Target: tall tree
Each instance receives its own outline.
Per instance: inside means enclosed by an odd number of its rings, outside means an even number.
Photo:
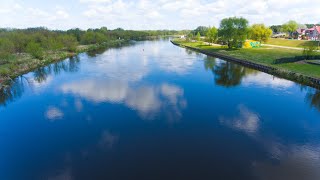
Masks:
[[[200,32],[198,32],[196,38],[197,36],[197,41],[200,41],[201,37]]]
[[[253,24],[250,29],[250,35],[251,39],[255,40],[261,42],[259,43],[265,42],[269,39],[272,33],[272,30],[264,25],[265,24]]]
[[[194,30],[191,32],[195,35],[197,35],[197,33],[200,33],[201,36],[205,36],[207,33],[208,29],[209,28],[204,26],[200,26],[198,27]]]
[[[245,40],[247,35],[248,29],[248,20],[245,19],[241,17],[240,18],[234,17],[229,17],[231,18],[226,18],[221,21],[220,23],[220,27],[218,33],[222,40],[223,41],[227,44],[229,49],[233,48],[231,47],[237,47],[235,48],[241,47]]]
[[[191,33],[190,32],[187,36],[187,40],[189,41],[193,39],[194,35]]]
[[[277,34],[282,32],[283,30],[282,29],[282,25],[273,25],[271,26],[270,27],[270,28],[274,34]]]
[[[284,31],[289,33],[289,36],[292,36],[293,35],[293,31],[294,33],[297,29],[299,25],[296,21],[291,20],[286,23],[282,25],[282,28]]]
[[[209,27],[208,31],[206,35],[208,40],[209,40],[210,43],[212,43],[216,41],[218,36],[218,32],[217,27],[216,29],[213,25],[213,27]]]

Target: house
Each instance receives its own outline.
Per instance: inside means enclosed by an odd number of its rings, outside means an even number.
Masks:
[[[302,38],[306,36],[305,35],[306,29],[302,28],[299,28],[292,34],[294,38],[300,40],[305,38]]]
[[[305,34],[308,39],[311,40],[320,40],[320,26],[315,26],[309,29],[305,30]]]

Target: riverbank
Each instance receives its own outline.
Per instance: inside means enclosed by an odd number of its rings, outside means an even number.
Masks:
[[[307,85],[318,88],[320,88],[320,66],[318,65],[298,62],[292,63],[287,63],[275,64],[275,61],[280,60],[278,59],[294,58],[297,56],[301,56],[301,51],[296,50],[266,47],[250,49],[240,49],[230,50],[225,47],[213,46],[206,44],[202,42],[189,42],[182,40],[176,40],[170,41],[175,45],[191,49],[203,53],[207,55],[213,56],[238,63],[248,67],[252,68],[274,75],[301,83]]]
[[[57,62],[76,55],[80,53],[92,51],[110,47],[117,47],[130,42],[126,40],[114,40],[103,43],[99,44],[85,45],[81,45],[77,46],[76,52],[69,52],[65,50],[63,51],[46,51],[43,59],[38,59],[33,57],[27,53],[21,53],[13,54],[11,59],[5,64],[0,64],[0,86],[7,81],[38,68],[52,63]]]

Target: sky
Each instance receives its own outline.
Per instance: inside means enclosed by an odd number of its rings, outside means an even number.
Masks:
[[[0,28],[7,28],[46,27],[50,29],[57,29],[64,30],[77,27],[82,29],[106,27],[109,29],[114,29],[120,27],[125,29],[142,30],[169,29],[179,30],[186,29],[194,29],[200,25],[207,26],[214,26],[218,27],[220,20],[227,17],[240,16],[249,20],[250,24],[259,23],[263,23],[267,25],[273,25],[282,24],[290,20],[295,20],[301,24],[308,23],[320,23],[320,4],[319,0],[221,0],[118,0],[0,0]]]

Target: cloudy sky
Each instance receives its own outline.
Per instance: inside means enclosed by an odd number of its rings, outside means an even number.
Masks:
[[[45,26],[51,29],[67,29],[77,27],[84,29],[106,26],[110,29],[121,27],[127,29],[135,29],[139,30],[144,29],[193,29],[200,25],[210,26],[218,26],[221,19],[226,17],[235,16],[241,16],[249,19],[250,23],[264,23],[268,25],[277,24],[281,24],[291,19],[298,21],[300,23],[319,23],[320,2],[316,0],[218,0],[137,0],[40,0],[0,0],[0,27],[11,27],[20,28],[40,26]]]

